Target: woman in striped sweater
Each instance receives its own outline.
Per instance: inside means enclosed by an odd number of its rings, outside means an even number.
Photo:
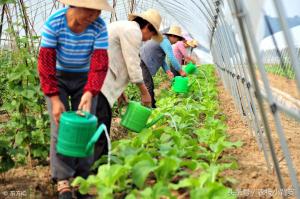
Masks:
[[[69,184],[69,179],[77,176],[88,177],[90,167],[93,162],[93,157],[83,158],[73,158],[64,156],[56,153],[57,133],[57,128],[61,113],[68,110],[81,110],[90,112],[95,114],[96,102],[96,98],[101,88],[108,69],[108,57],[107,53],[108,43],[108,36],[105,22],[100,17],[101,10],[112,10],[106,0],[87,0],[83,1],[73,0],[60,0],[60,2],[70,6],[62,9],[51,15],[44,25],[44,29],[42,35],[41,47],[39,52],[38,67],[40,77],[41,87],[46,97],[47,105],[51,120],[51,135],[50,158],[50,165],[52,178],[58,182],[58,186],[59,198],[72,198],[71,190]],[[87,198],[82,196],[78,193],[78,198]]]

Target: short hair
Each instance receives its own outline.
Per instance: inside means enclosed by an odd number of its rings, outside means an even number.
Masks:
[[[148,24],[148,28],[150,32],[155,32],[157,35],[157,31],[156,30],[151,23],[150,23],[146,20],[140,17],[136,17],[136,18],[132,20],[139,24],[141,30],[142,29],[145,28]]]

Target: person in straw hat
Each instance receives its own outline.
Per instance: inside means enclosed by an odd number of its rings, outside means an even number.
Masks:
[[[155,102],[154,85],[152,77],[156,74],[161,66],[171,80],[174,76],[165,60],[167,56],[175,70],[178,71],[181,76],[186,76],[186,74],[181,68],[180,64],[175,57],[173,53],[172,47],[171,45],[183,39],[181,32],[181,28],[177,26],[171,26],[168,32],[164,36],[162,41],[158,42],[154,40],[149,41],[145,43],[141,49],[140,54],[142,62],[141,61],[141,66],[145,83],[151,96],[152,102],[152,107],[154,108],[156,107]]]
[[[190,56],[189,50],[190,48],[194,48],[194,43],[192,43],[193,40],[186,34],[187,35],[183,35],[183,37],[184,39],[172,45],[173,51],[174,54],[176,58],[181,65],[191,62],[195,64],[195,60]],[[168,60],[167,63],[171,65],[170,66],[171,70],[175,77],[176,76],[180,76],[180,75],[174,68]]]
[[[57,181],[58,195],[58,199],[72,199],[72,194],[68,179],[78,176],[86,178],[89,174],[90,167],[93,162],[93,157],[83,158],[77,158],[67,157],[61,154],[57,154],[56,148],[59,119],[62,112],[70,110],[74,111],[79,110],[95,113],[96,107],[96,98],[101,88],[108,69],[108,56],[107,52],[108,44],[108,36],[106,24],[100,17],[101,10],[112,11],[112,8],[106,0],[58,0],[62,3],[69,6],[59,10],[50,16],[45,23],[44,26],[38,60],[38,68],[41,87],[43,92],[46,97],[47,106],[51,121],[50,167],[52,179]],[[77,192],[77,198],[87,198]]]
[[[193,39],[190,40],[189,41],[188,39],[187,44],[190,48],[188,48],[189,50],[188,54],[190,55],[188,56],[191,56],[193,52],[194,49],[198,47],[198,45],[199,45],[197,40]]]
[[[192,58],[190,59],[194,61],[198,64],[202,63],[201,62],[200,58],[198,56],[193,50],[199,46],[199,44],[197,40],[193,39],[190,41],[188,41],[188,45],[190,46],[187,51],[188,51],[188,56]]]
[[[142,105],[151,106],[151,97],[144,83],[140,62],[139,51],[143,41],[149,40],[152,38],[157,41],[161,41],[163,36],[159,33],[159,29],[161,22],[161,17],[158,11],[151,9],[139,14],[129,14],[129,21],[119,21],[111,23],[108,28],[109,36],[109,46],[108,50],[109,58],[109,69],[98,99],[97,112],[97,116],[100,123],[104,123],[107,127],[109,131],[110,128],[112,115],[111,109],[118,98],[119,104],[127,100],[126,96],[123,94],[129,82],[136,84],[140,92]],[[107,148],[107,142],[104,133],[95,146],[95,160],[97,160],[103,155],[108,153]]]

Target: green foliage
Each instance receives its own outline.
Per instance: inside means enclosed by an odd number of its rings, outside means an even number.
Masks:
[[[291,65],[285,64],[287,65],[282,66],[279,64],[274,64],[272,65],[265,65],[266,70],[267,72],[282,76],[290,79],[295,79],[295,73]]]
[[[41,160],[45,160],[48,155],[49,137],[48,130],[49,126],[47,114],[45,110],[45,104],[43,95],[40,90],[39,81],[37,71],[37,63],[36,54],[29,50],[28,45],[29,47],[28,39],[24,38],[19,38],[19,48],[14,51],[7,52],[3,51],[1,57],[6,59],[1,65],[1,70],[3,73],[0,84],[2,85],[1,89],[4,90],[4,96],[2,96],[3,104],[0,109],[8,113],[9,117],[7,122],[1,126],[1,131],[0,141],[5,143],[0,150],[1,163],[0,167],[5,169],[1,169],[0,173],[8,170],[11,166],[18,163],[22,164],[34,158]],[[12,165],[12,159],[14,163]]]
[[[0,5],[8,4],[13,3],[15,3],[15,0],[0,0]]]
[[[126,87],[125,93],[128,98],[128,100],[135,101],[140,101],[140,92],[138,88],[135,84],[130,83],[127,88]]]
[[[219,107],[217,99],[216,80],[214,76],[214,69],[210,66],[203,66],[197,75],[189,78],[198,82],[192,85],[189,96],[175,94],[167,90],[161,91],[157,104],[159,108],[155,109],[151,117],[154,118],[163,113],[165,117],[150,129],[144,129],[140,134],[131,134],[130,138],[117,141],[113,143],[112,158],[112,165],[108,165],[104,164],[99,167],[97,175],[92,175],[86,180],[79,178],[75,179],[72,185],[80,186],[81,192],[86,193],[96,186],[99,198],[114,198],[118,194],[126,195],[126,199],[140,198],[159,199],[163,197],[172,198],[176,198],[174,191],[182,189],[186,190],[189,194],[190,198],[236,198],[230,194],[231,189],[223,185],[224,179],[219,174],[228,169],[235,169],[237,166],[235,162],[228,162],[228,159],[224,160],[224,151],[233,147],[239,147],[241,142],[234,143],[227,141],[226,128],[224,121],[224,117],[220,117]],[[167,80],[162,76],[158,77],[160,82]]]

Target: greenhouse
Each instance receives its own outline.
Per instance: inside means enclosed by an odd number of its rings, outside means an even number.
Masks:
[[[23,198],[70,199],[74,198],[125,199],[223,199],[246,198],[300,198],[300,0],[185,0],[0,0],[0,168],[0,199]]]

